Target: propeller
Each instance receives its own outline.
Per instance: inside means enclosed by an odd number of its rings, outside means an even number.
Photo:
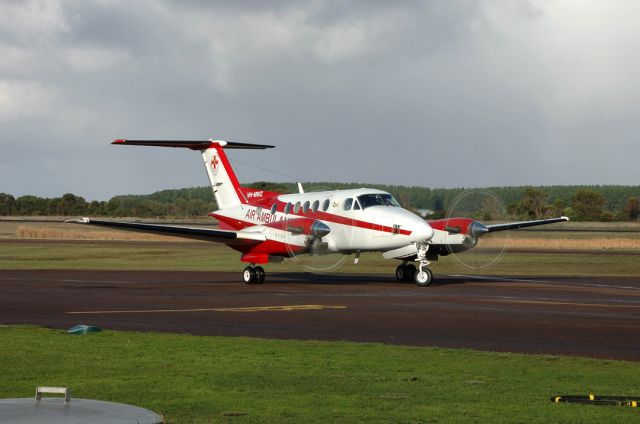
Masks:
[[[327,223],[317,219],[300,217],[302,218],[293,218],[287,221],[286,229],[295,235],[304,236],[304,244],[309,248],[302,253],[289,250],[290,257],[304,267],[307,271],[315,273],[325,273],[334,271],[342,266],[348,260],[348,255],[342,254],[327,254],[329,245],[326,238],[331,235],[331,229]],[[350,231],[348,228],[341,231]]]
[[[450,254],[456,261],[466,268],[473,269],[486,269],[496,264],[502,257],[506,251],[508,241],[510,234],[506,231],[493,235],[478,246],[480,238],[491,232],[491,228],[479,221],[511,221],[503,201],[491,191],[474,189],[461,192],[451,203],[446,213],[444,229],[451,235],[464,234],[463,244],[465,248],[458,251],[449,248]],[[473,250],[465,251],[472,248]]]
[[[304,243],[310,249],[312,253],[320,253],[327,250],[328,244],[322,241],[322,237],[324,237],[330,233],[330,227],[325,223],[319,220],[315,220],[310,218],[294,218],[286,221],[286,230],[293,234],[306,236]]]

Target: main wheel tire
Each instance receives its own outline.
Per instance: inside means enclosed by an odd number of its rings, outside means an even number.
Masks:
[[[255,268],[251,266],[248,266],[244,268],[243,273],[243,280],[245,284],[252,284],[256,283],[257,278],[257,274]]]
[[[265,280],[266,274],[264,270],[261,266],[257,266],[255,267],[256,279],[256,283],[259,284],[263,284]]]
[[[405,281],[413,281],[415,277],[417,270],[414,264],[407,264],[405,268],[405,273],[406,273],[405,277]]]
[[[415,274],[414,280],[418,286],[425,287],[429,286],[431,284],[433,277],[431,270],[427,268],[423,268],[422,271],[418,270]]]
[[[397,281],[406,281],[407,274],[406,271],[406,267],[403,263],[396,268],[396,269],[395,273]]]

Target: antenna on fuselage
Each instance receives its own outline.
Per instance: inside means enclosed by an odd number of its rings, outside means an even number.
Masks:
[[[304,190],[301,182],[299,182],[297,183],[299,192],[301,194],[305,193],[304,192]]]

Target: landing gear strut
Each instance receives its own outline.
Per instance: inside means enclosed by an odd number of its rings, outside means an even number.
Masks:
[[[266,274],[263,268],[259,266],[250,265],[244,268],[243,275],[243,281],[247,284],[260,284],[264,283],[265,278]]]
[[[426,258],[429,245],[427,244],[418,244],[417,246],[418,250],[416,260],[420,263],[418,271],[415,273],[414,280],[418,286],[425,287],[430,285],[434,276],[428,266],[430,263]]]

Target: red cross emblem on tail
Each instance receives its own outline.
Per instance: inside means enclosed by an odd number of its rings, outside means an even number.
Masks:
[[[217,156],[214,156],[211,161],[211,164],[214,170],[218,169],[217,168],[218,162],[219,164]]]

